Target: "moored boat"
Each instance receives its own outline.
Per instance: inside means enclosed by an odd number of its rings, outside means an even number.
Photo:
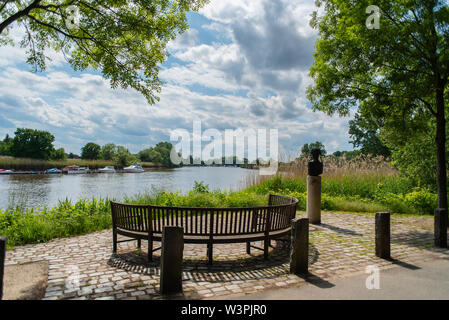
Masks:
[[[72,165],[70,166],[66,166],[68,167],[63,168],[62,172],[64,173],[71,174],[83,174],[90,173],[90,171],[89,167],[80,167],[76,165]]]
[[[58,174],[62,173],[62,170],[56,168],[53,168],[46,170],[45,173],[50,174]]]
[[[115,166],[107,166],[98,170],[101,173],[115,173],[116,171],[114,167]]]
[[[124,168],[124,172],[135,173],[145,172],[144,171],[144,170],[140,164],[134,164],[130,166]]]

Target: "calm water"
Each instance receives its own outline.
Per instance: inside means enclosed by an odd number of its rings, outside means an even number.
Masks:
[[[228,167],[183,167],[185,168],[147,171],[143,173],[86,174],[72,175],[0,175],[0,209],[4,209],[11,205],[23,205],[27,207],[42,206],[53,206],[60,200],[67,198],[74,201],[84,198],[112,197],[121,200],[126,195],[130,196],[154,190],[164,190],[186,192],[192,189],[195,181],[203,181],[211,190],[220,189],[228,189],[237,190],[243,188],[247,177],[257,174],[257,170]]]

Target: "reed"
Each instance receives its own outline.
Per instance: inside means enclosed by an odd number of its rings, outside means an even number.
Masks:
[[[44,171],[48,169],[55,168],[61,169],[67,166],[72,165],[77,165],[81,167],[88,167],[91,169],[97,169],[102,168],[106,166],[116,166],[115,161],[103,160],[88,160],[78,159],[56,160],[43,160],[24,158],[16,158],[12,157],[0,156],[0,168],[5,169],[24,171]],[[141,162],[143,167],[156,167],[156,165],[150,162]]]

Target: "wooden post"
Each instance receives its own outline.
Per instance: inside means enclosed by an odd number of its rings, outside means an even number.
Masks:
[[[183,235],[183,228],[174,226],[164,226],[162,236],[161,272],[160,289],[161,294],[173,294],[182,292],[182,274],[183,250],[184,246]]]
[[[6,256],[6,245],[7,241],[6,237],[0,237],[0,300],[2,300],[3,294],[3,286],[4,272],[4,268]]]
[[[308,263],[309,229],[309,218],[296,218],[292,220],[291,241],[290,264],[290,273],[299,274],[308,274]]]
[[[447,248],[447,240],[448,218],[448,210],[443,208],[436,208],[434,214],[434,232],[435,246],[438,247],[443,248]]]
[[[378,257],[385,259],[390,259],[390,213],[386,212],[377,212],[375,218],[375,252]]]

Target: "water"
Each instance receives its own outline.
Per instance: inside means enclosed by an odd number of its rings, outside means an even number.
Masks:
[[[0,209],[6,209],[8,205],[29,207],[44,206],[54,206],[59,200],[70,199],[74,201],[85,198],[114,198],[121,201],[125,196],[130,196],[154,190],[164,190],[186,192],[192,189],[195,181],[202,181],[209,186],[210,190],[220,189],[225,190],[238,190],[244,187],[247,177],[255,175],[259,171],[232,167],[185,167],[173,169],[153,170],[140,173],[91,174],[71,175],[0,175]]]

